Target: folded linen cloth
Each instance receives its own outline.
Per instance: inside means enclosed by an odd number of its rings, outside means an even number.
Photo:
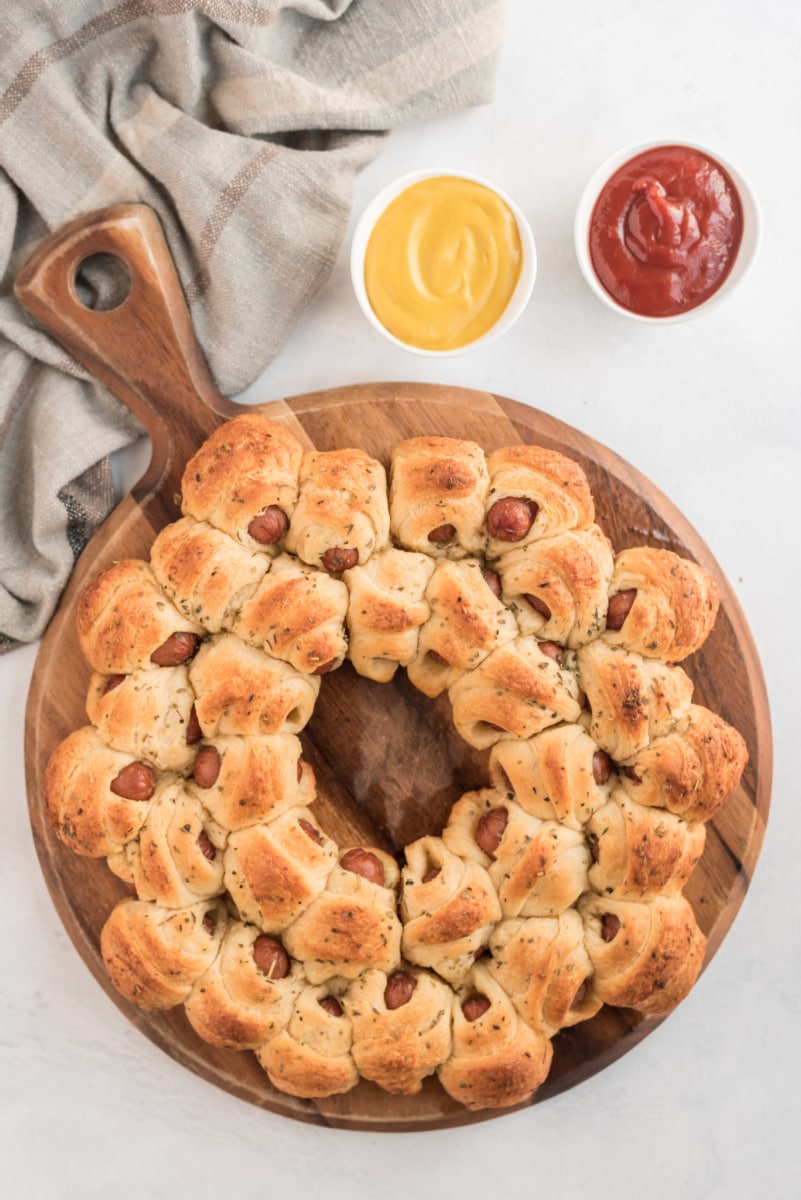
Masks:
[[[31,321],[12,296],[13,279],[39,239],[79,215],[117,202],[146,202],[159,213],[183,285],[196,331],[221,392],[234,396],[254,380],[274,357],[333,266],[346,228],[355,174],[376,155],[387,132],[398,124],[489,101],[508,0],[205,0],[5,0],[0,15],[0,587],[0,652],[41,636],[79,552],[115,502],[108,456],[142,432],[127,410]]]

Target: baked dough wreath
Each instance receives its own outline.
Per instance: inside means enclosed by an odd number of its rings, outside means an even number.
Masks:
[[[554,1035],[611,1005],[662,1016],[686,996],[701,969],[706,943],[683,889],[704,849],[705,827],[739,782],[748,755],[740,733],[692,698],[692,683],[680,663],[701,646],[714,625],[719,603],[716,582],[703,568],[665,549],[638,547],[616,553],[598,524],[588,480],[577,463],[553,450],[523,444],[485,454],[475,442],[419,436],[396,445],[389,471],[361,450],[306,451],[287,428],[255,411],[220,425],[185,466],[181,518],[159,532],[148,560],[114,561],[85,589],[77,610],[79,643],[92,672],[86,706],[89,724],[71,733],[49,758],[44,786],[47,817],[60,838],[78,854],[105,859],[131,892],[109,913],[100,946],[110,979],[123,997],[150,1011],[182,1005],[195,1032],[214,1046],[253,1052],[277,1090],[310,1100],[348,1091],[363,1077],[394,1094],[416,1094],[430,1074],[467,1109],[506,1107],[526,1102],[549,1075]],[[447,696],[460,738],[487,757],[486,783],[456,800],[444,828],[408,843],[400,861],[375,845],[338,846],[313,815],[317,781],[299,740],[325,679],[347,659],[359,675],[383,684],[401,667],[425,697]]]

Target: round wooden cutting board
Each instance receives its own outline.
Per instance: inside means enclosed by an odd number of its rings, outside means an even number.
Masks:
[[[348,1094],[313,1103],[276,1092],[251,1053],[219,1051],[196,1037],[181,1009],[149,1015],[123,1001],[106,977],[99,951],[99,930],[125,888],[104,863],[75,856],[57,840],[47,823],[41,799],[46,760],[60,740],[86,721],[84,705],[90,673],[76,645],[76,600],[88,580],[115,558],[146,557],[157,530],[178,516],[183,462],[221,420],[242,410],[217,393],[196,345],[178,282],[156,219],[142,206],[126,206],[81,219],[42,245],[18,279],[17,296],[45,327],[134,410],[149,432],[154,450],[149,470],[85,550],[42,643],[28,699],[25,752],[30,819],[42,868],[60,918],[92,973],[129,1020],[176,1060],[218,1086],[256,1105],[309,1122],[380,1131],[445,1127],[495,1117],[508,1109],[468,1113],[430,1079],[417,1097],[395,1097],[364,1081]],[[651,543],[697,560],[719,580],[722,602],[716,628],[701,651],[683,664],[695,683],[694,701],[706,705],[741,730],[750,756],[741,785],[708,828],[705,852],[686,889],[713,956],[739,909],[760,850],[769,804],[771,773],[771,735],[764,683],[755,647],[736,598],[707,547],[673,505],[650,482],[611,451],[550,416],[495,394],[433,385],[376,382],[268,403],[262,410],[287,425],[307,444],[323,449],[358,445],[387,465],[393,445],[410,435],[437,434],[472,439],[488,450],[523,441],[558,449],[579,461],[589,476],[601,525],[616,548]],[[394,852],[426,832],[440,833],[451,804],[462,792],[486,782],[486,755],[472,750],[452,730],[448,700],[429,702],[409,685],[402,671],[391,684],[380,685],[357,676],[347,664],[325,679],[317,706],[301,740],[319,782],[315,810],[322,826],[340,844],[370,843]],[[552,1071],[533,1102],[540,1102],[588,1077],[627,1051],[659,1023],[628,1010],[604,1008],[594,1019],[557,1034]],[[75,275],[85,258],[100,253],[123,260],[131,279],[130,293],[118,307],[103,312],[84,307],[75,289]]]

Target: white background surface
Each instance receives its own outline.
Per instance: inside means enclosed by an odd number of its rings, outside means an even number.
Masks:
[[[131,1028],[87,972],[59,923],[40,875],[27,820],[22,750],[24,703],[36,648],[0,658],[0,740],[4,796],[0,867],[6,900],[0,925],[0,1167],[4,1194],[25,1197],[225,1196],[384,1197],[451,1195],[521,1197],[794,1197],[801,1194],[799,1154],[801,983],[798,888],[801,823],[797,767],[799,567],[799,373],[801,12],[790,0],[671,0],[670,5],[574,0],[571,6],[515,0],[493,105],[397,132],[359,182],[354,217],[374,192],[399,173],[422,167],[462,168],[487,177],[514,197],[531,221],[539,248],[539,278],[525,318],[494,348],[436,365],[393,348],[368,327],[350,290],[346,242],[334,275],[278,360],[245,398],[259,401],[350,382],[404,378],[486,387],[552,413],[617,450],[669,495],[708,543],[739,596],[761,654],[771,698],[776,752],[772,809],[762,856],[748,898],[720,951],[684,1005],[638,1048],[589,1082],[543,1105],[472,1127],[436,1133],[377,1135],[312,1128],[251,1108],[184,1071]],[[762,203],[766,231],[759,260],[738,294],[707,317],[674,327],[642,327],[607,311],[586,289],[573,259],[572,214],[586,175],[617,146],[654,138],[695,140],[717,150],[749,177]]]

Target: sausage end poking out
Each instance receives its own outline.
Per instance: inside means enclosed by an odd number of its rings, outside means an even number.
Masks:
[[[373,853],[362,848],[355,848],[346,852],[340,860],[340,865],[343,869],[354,873],[379,886],[383,886],[385,877],[384,866],[380,859]]]
[[[298,822],[300,827],[307,836],[318,845],[322,845],[322,837],[320,831],[315,828],[311,823],[306,820],[301,818]]]
[[[257,542],[262,545],[274,545],[283,537],[287,530],[289,522],[285,512],[279,506],[271,505],[255,516],[248,526],[248,534]]]
[[[153,768],[147,763],[140,761],[135,761],[122,768],[110,783],[110,790],[116,795],[124,799],[139,801],[148,801],[152,796],[155,789],[155,778]]]
[[[478,822],[475,839],[479,847],[489,856],[494,857],[502,839],[508,820],[508,810],[504,807],[498,807],[491,810],[483,815]]]
[[[627,589],[616,593],[610,597],[608,607],[606,625],[607,629],[614,632],[620,631],[632,607],[637,594],[637,589]]]
[[[551,619],[552,613],[548,605],[539,597],[530,593],[524,593],[522,597],[531,607],[547,621]]]
[[[608,780],[610,776],[612,768],[612,762],[610,756],[604,751],[599,749],[595,751],[592,757],[592,771],[594,782],[599,786],[604,785]]]
[[[285,978],[290,968],[289,956],[279,940],[269,935],[263,934],[255,939],[253,946],[253,957],[257,967],[271,980],[279,980]]]
[[[487,515],[487,528],[493,538],[506,542],[516,542],[522,540],[529,532],[539,510],[538,504],[531,499],[523,498],[504,497],[494,502]]]
[[[601,936],[604,942],[609,943],[614,939],[619,931],[621,923],[617,915],[610,913],[604,913],[601,918]]]
[[[206,745],[199,750],[193,766],[193,777],[196,784],[203,789],[207,789],[213,786],[218,779],[221,767],[221,757],[219,752],[214,746]]]
[[[212,863],[216,858],[217,852],[215,847],[209,838],[205,831],[201,831],[197,839],[199,848],[204,857]]]
[[[324,568],[330,575],[340,575],[345,571],[351,569],[359,563],[359,550],[337,547],[326,550],[321,559]]]
[[[485,996],[476,995],[465,1000],[462,1006],[462,1011],[466,1020],[472,1022],[478,1019],[486,1013],[491,1006],[490,1000]]]
[[[344,1011],[339,1001],[332,995],[327,995],[319,1000],[319,1006],[330,1015],[334,1017],[340,1017],[344,1015]]]
[[[431,530],[428,535],[428,541],[434,544],[443,545],[453,540],[456,535],[456,528],[451,524],[444,524]]]
[[[199,639],[196,634],[185,632],[178,632],[173,634],[163,643],[152,652],[150,659],[155,665],[166,667],[180,665],[190,660],[196,652],[199,644]]]
[[[417,985],[417,980],[411,973],[399,970],[392,973],[388,978],[384,993],[384,1001],[387,1009],[394,1010],[408,1003]]]

